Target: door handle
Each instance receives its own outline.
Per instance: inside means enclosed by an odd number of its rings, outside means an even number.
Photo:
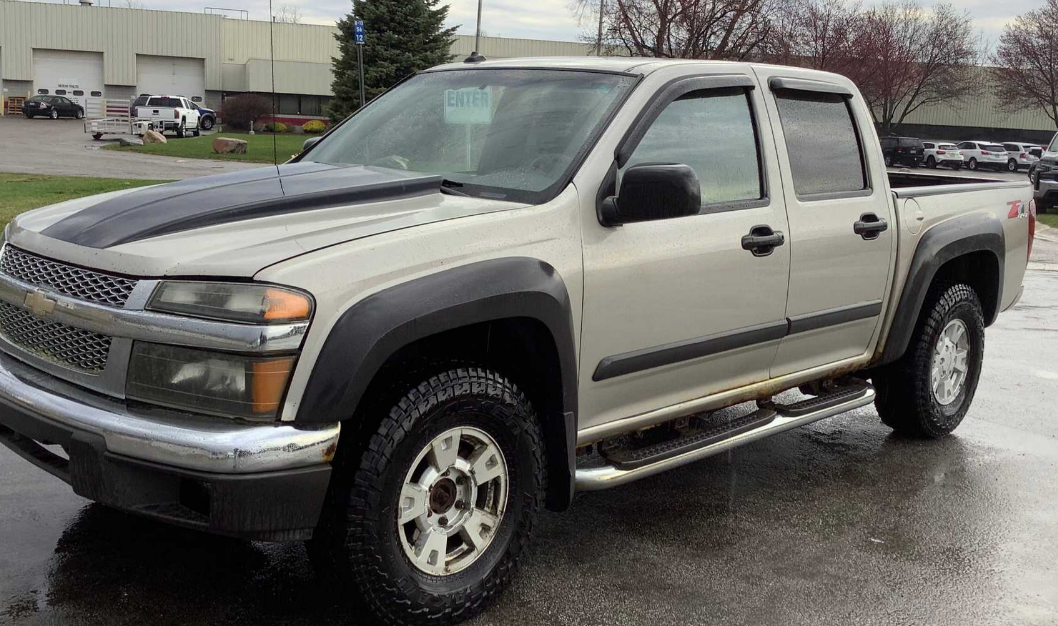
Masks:
[[[854,233],[859,235],[865,240],[872,240],[878,238],[880,234],[888,229],[888,224],[886,220],[872,213],[866,213],[861,215],[859,220],[854,223]]]
[[[769,225],[759,225],[753,227],[748,235],[741,237],[741,245],[743,249],[751,252],[755,257],[761,257],[770,255],[776,247],[784,245],[785,237],[781,231],[773,231]]]

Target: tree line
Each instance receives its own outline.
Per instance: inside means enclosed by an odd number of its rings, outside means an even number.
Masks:
[[[1058,0],[1048,0],[1008,25],[991,53],[972,26],[972,15],[943,1],[927,7],[918,0],[888,0],[867,7],[856,0],[569,0],[574,11],[589,24],[601,24],[601,41],[594,29],[585,38],[597,45],[596,53],[666,58],[713,59],[769,62],[837,72],[855,81],[884,133],[923,107],[945,103],[956,107],[988,80],[994,85],[1002,107],[1012,112],[1033,108],[1042,109],[1058,128]],[[369,38],[363,48],[368,100],[411,73],[451,60],[450,48],[456,28],[444,28],[448,7],[439,0],[353,0],[353,12],[338,22],[340,55],[334,59],[332,118],[341,119],[360,106],[356,45],[352,43],[353,16],[364,18]]]

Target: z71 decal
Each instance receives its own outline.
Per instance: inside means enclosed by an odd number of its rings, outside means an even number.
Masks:
[[[1028,203],[1019,200],[1015,200],[1007,203],[1010,208],[1008,215],[1008,219],[1028,219],[1029,209]]]

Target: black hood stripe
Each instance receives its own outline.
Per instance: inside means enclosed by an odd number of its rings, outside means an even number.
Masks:
[[[42,231],[45,236],[88,247],[105,248],[158,236],[216,225],[276,215],[425,195],[439,192],[442,177],[373,167],[330,165],[309,162],[270,167],[182,181],[135,191],[90,206],[59,221]]]

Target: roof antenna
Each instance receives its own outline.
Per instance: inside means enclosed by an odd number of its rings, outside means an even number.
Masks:
[[[480,37],[481,27],[482,5],[482,0],[478,0],[477,21],[476,27],[474,51],[463,61],[466,63],[479,63],[486,60],[484,56],[481,55],[476,51],[480,50]]]
[[[273,163],[277,170],[277,174],[280,178],[280,184],[282,187],[281,175],[278,166],[278,161],[276,131],[277,126],[276,119],[276,97],[275,78],[274,55],[274,28],[276,19],[272,11],[272,0],[269,0],[270,32],[270,56],[271,78],[271,85],[272,89],[271,100],[272,116],[271,114],[273,146]]]

